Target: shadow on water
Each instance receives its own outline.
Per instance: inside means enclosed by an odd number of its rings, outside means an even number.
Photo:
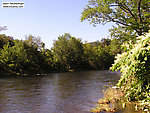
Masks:
[[[110,85],[110,84],[114,85],[117,83],[120,74],[116,72],[117,73],[106,71],[87,71],[83,72],[63,73],[54,73],[48,74],[44,76],[37,76],[15,77],[4,77],[0,78],[0,112],[3,113],[90,113],[89,110],[93,108],[98,99],[103,97],[103,92],[101,91],[106,89],[103,85]]]

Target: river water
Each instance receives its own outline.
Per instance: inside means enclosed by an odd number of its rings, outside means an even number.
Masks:
[[[97,101],[99,99],[103,97],[103,91],[107,88],[103,86],[114,85],[118,82],[120,75],[118,72],[102,71],[86,71],[84,72],[62,73],[53,73],[42,76],[36,76],[14,77],[6,77],[0,78],[0,113],[90,113],[90,109],[94,108]]]

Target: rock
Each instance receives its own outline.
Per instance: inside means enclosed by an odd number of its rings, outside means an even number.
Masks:
[[[111,102],[109,100],[103,99],[99,99],[98,102],[100,104],[109,104]]]
[[[115,86],[111,87],[114,89],[119,89],[119,87]]]

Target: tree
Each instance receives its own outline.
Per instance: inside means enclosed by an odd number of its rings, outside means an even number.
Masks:
[[[102,38],[101,41],[101,47],[109,46],[111,42],[111,39],[106,38],[108,39],[104,38]]]
[[[25,68],[26,64],[28,63],[26,51],[24,47],[24,45],[22,41],[15,40],[13,41],[14,45],[12,45],[14,46],[10,45],[9,41],[7,44],[5,44],[3,48],[0,52],[0,66],[2,70],[3,71],[12,73],[21,74]]]
[[[65,70],[63,71],[71,69],[76,70],[83,69],[83,47],[80,39],[78,38],[76,38],[67,33],[66,33],[63,35],[58,37],[58,40],[54,42],[52,49],[52,50],[54,57],[56,63],[60,65],[57,67],[61,67],[60,71]]]
[[[43,64],[42,68],[48,72],[53,72],[57,71],[57,67],[54,62],[54,57],[52,51],[48,49],[46,49],[42,52],[42,56],[44,61],[43,62],[42,60]]]
[[[84,57],[86,62],[89,62],[86,64],[89,64],[89,66],[90,64],[89,69],[109,69],[109,68],[113,62],[114,58],[114,57],[110,51],[110,39],[104,39],[104,38],[101,41],[101,42],[96,41],[98,42],[86,43],[84,45]]]
[[[29,35],[28,37],[27,35],[25,42],[30,46],[31,46],[40,51],[40,50],[44,50],[45,46],[46,45],[42,42],[40,37],[35,37],[31,35]]]
[[[95,52],[96,54],[96,55],[95,59],[99,59],[95,62],[98,64],[99,69],[109,69],[112,64],[113,64],[114,57],[115,56],[111,55],[112,54],[108,52],[107,47],[109,46],[107,46],[104,48],[103,48],[100,46],[98,46]]]
[[[116,26],[111,30],[114,35],[111,36],[115,36],[115,32],[117,31],[117,33],[123,30],[126,34],[126,32],[130,32],[132,38],[134,38],[143,34],[146,32],[148,32],[150,23],[149,18],[150,20],[150,0],[90,0],[88,5],[86,7],[82,13],[81,21],[88,19],[89,21],[95,25],[100,23],[105,24],[111,22],[113,22],[117,24],[118,26],[117,28]],[[117,30],[112,30],[115,29]]]
[[[84,49],[84,60],[87,62],[88,66],[87,64],[89,70],[90,69],[96,69],[96,67],[98,70],[98,66],[97,68],[95,62],[97,61],[94,59],[98,58],[95,53],[94,46],[95,48],[100,45],[96,45],[99,43],[97,42],[93,43],[95,42],[90,43],[86,43],[83,45]]]
[[[119,54],[122,53],[123,50],[122,50],[120,41],[116,39],[112,39],[110,45],[110,52],[113,53],[111,54],[115,56],[116,55],[119,53]]]
[[[8,43],[12,46],[14,45],[13,40],[13,38],[9,36],[7,36],[3,34],[4,35],[0,35],[0,48],[3,48],[4,45]]]

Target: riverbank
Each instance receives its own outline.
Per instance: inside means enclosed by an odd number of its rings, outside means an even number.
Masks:
[[[44,72],[45,71],[36,73],[28,72],[27,71],[24,73],[10,72],[8,72],[0,71],[0,77],[4,77],[15,76],[33,76],[33,75],[37,76],[49,74],[50,72]],[[51,72],[51,73],[55,73],[53,72]]]
[[[110,112],[116,112],[120,109],[123,109],[127,107],[130,109],[132,109],[136,112],[143,112],[150,113],[150,101],[148,100],[131,101],[128,101],[124,99],[125,94],[121,88],[115,87],[111,87],[113,88],[108,88],[104,93],[104,98],[98,100],[98,101],[95,108],[90,111],[93,112],[99,113],[103,111]]]
[[[98,69],[100,70],[96,69],[91,70],[93,69],[69,69],[67,70],[62,70],[58,71],[54,70],[48,71],[40,70],[36,72],[26,71],[28,70],[23,71],[22,73],[14,72],[16,71],[12,72],[8,72],[0,70],[1,76],[0,74],[0,78],[2,76],[24,76],[35,75],[39,75],[37,76],[42,75],[44,75],[52,73],[63,73],[67,72],[71,73],[75,72],[90,71],[108,71],[106,70],[102,70]],[[110,72],[111,74],[111,71]],[[119,71],[118,72],[119,74]]]
[[[116,89],[116,88],[112,90],[112,88],[108,89],[109,90],[104,93],[104,99],[110,102],[108,104],[115,100],[118,100],[114,102],[117,103],[119,103],[123,109],[126,105],[133,106],[134,110],[135,111],[150,112],[150,67],[150,33],[147,33],[146,35],[138,37],[136,38],[138,39],[135,44],[131,43],[122,45],[126,51],[121,54],[118,54],[114,63],[110,69],[110,70],[115,71],[116,71],[120,70],[121,74],[121,77],[117,85],[119,88]],[[98,108],[99,111],[103,110],[104,111],[109,111],[111,110],[106,108],[101,105]],[[117,96],[117,99],[110,100],[113,96],[113,99],[115,94],[115,99]],[[118,92],[115,90],[120,90],[119,92]]]

